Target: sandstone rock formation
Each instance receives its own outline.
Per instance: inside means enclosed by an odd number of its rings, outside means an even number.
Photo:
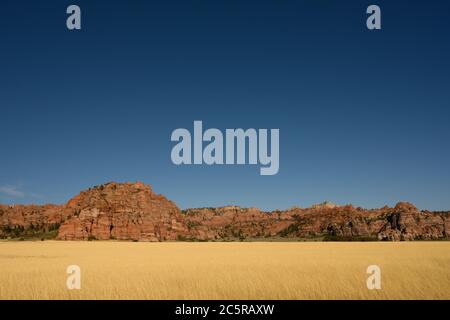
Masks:
[[[177,206],[163,196],[154,194],[149,186],[139,182],[122,184],[110,183],[82,192],[67,203],[66,207],[72,211],[73,215],[61,225],[57,239],[66,240],[80,240],[91,239],[106,240],[111,239],[126,240],[153,241],[176,240],[177,236],[181,236],[187,233],[183,218]]]
[[[183,240],[200,241],[212,241],[255,239],[271,239],[358,240],[434,240],[450,238],[450,212],[440,212],[420,211],[411,203],[400,202],[393,208],[368,209],[356,208],[350,205],[340,206],[327,202],[304,209],[296,207],[282,211],[265,212],[255,208],[241,208],[234,205],[220,208],[199,208],[180,211],[176,205],[163,196],[153,193],[150,187],[141,183],[117,183],[111,182],[82,192],[63,205],[32,205],[0,206],[0,238],[43,238],[54,237],[61,240],[102,240],[167,241]]]
[[[31,236],[44,233],[56,233],[60,226],[62,222],[73,214],[63,206],[51,205],[49,204],[40,206],[36,205],[18,205],[10,206],[0,205],[0,238],[14,238],[24,236]]]

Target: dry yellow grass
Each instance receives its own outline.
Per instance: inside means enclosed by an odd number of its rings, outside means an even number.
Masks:
[[[450,242],[378,243],[319,243],[312,242],[300,243],[263,242],[247,243],[143,243],[121,242],[67,242],[48,241],[44,242],[0,242],[0,299],[450,299]],[[372,264],[380,265],[382,273],[382,290],[368,290],[366,286],[366,267]],[[66,267],[73,264],[79,265],[81,269],[81,290],[67,290],[66,285]]]

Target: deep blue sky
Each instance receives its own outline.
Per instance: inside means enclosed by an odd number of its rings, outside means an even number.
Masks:
[[[392,1],[284,0],[232,1],[228,0],[128,1],[122,0],[8,1],[0,3],[0,149],[0,203],[63,203],[83,189],[109,181],[143,181],[182,207],[215,206],[234,204],[271,209],[298,205],[302,207],[326,200],[366,207],[379,207],[405,199],[427,209],[450,209],[450,44],[449,1]],[[174,166],[170,159],[170,133],[177,128],[192,128],[193,120],[202,120],[206,128],[280,128],[280,172],[274,176],[259,176],[259,166]],[[369,4],[378,4],[382,10],[382,31],[367,31],[365,10]],[[66,6],[77,3],[82,9],[82,30],[73,32],[66,29]]]

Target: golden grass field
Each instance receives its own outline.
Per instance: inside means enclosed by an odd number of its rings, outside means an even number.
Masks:
[[[103,242],[65,242],[55,241],[33,242],[6,242],[0,242],[0,299],[450,299],[450,242],[368,242],[364,243],[298,242],[165,243]],[[382,290],[368,290],[366,284],[366,267],[372,264],[380,265]],[[73,264],[81,267],[81,290],[68,290],[66,286],[66,267]]]

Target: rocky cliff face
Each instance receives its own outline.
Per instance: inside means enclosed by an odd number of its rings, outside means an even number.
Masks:
[[[73,214],[63,206],[49,205],[38,206],[36,205],[18,205],[10,206],[0,205],[0,238],[12,238],[32,236],[44,236],[48,234],[53,235],[52,238],[56,234],[62,222],[69,218]]]
[[[153,193],[150,187],[139,183],[108,183],[82,192],[64,205],[25,206],[21,205],[11,206],[0,205],[0,238],[37,237],[51,236],[61,240],[106,240],[110,239],[144,241],[198,240],[202,241],[215,240],[258,239],[281,238],[339,240],[434,240],[450,238],[450,212],[438,212],[420,211],[410,203],[400,202],[393,208],[386,207],[379,209],[368,210],[351,206],[338,206],[327,202],[307,209],[294,208],[283,211],[264,212],[254,208],[241,208],[234,205],[220,208],[202,208],[180,211],[175,204],[164,197]]]
[[[175,204],[164,197],[153,193],[150,187],[140,183],[128,183],[124,184],[110,183],[82,192],[65,205],[73,212],[72,216],[60,226],[57,239],[66,240],[78,240],[93,239],[104,240],[113,239],[124,240],[157,241],[174,240],[187,233],[183,217]]]
[[[305,209],[295,208],[285,211],[263,212],[257,209],[245,209],[234,207],[228,207],[213,209],[192,209],[186,210],[186,221],[189,228],[190,234],[200,239],[264,238],[278,237],[283,238],[322,239],[329,240],[433,240],[450,238],[450,212],[436,212],[420,211],[412,204],[401,202],[393,208],[386,207],[379,209],[367,210],[350,206],[315,206]]]

